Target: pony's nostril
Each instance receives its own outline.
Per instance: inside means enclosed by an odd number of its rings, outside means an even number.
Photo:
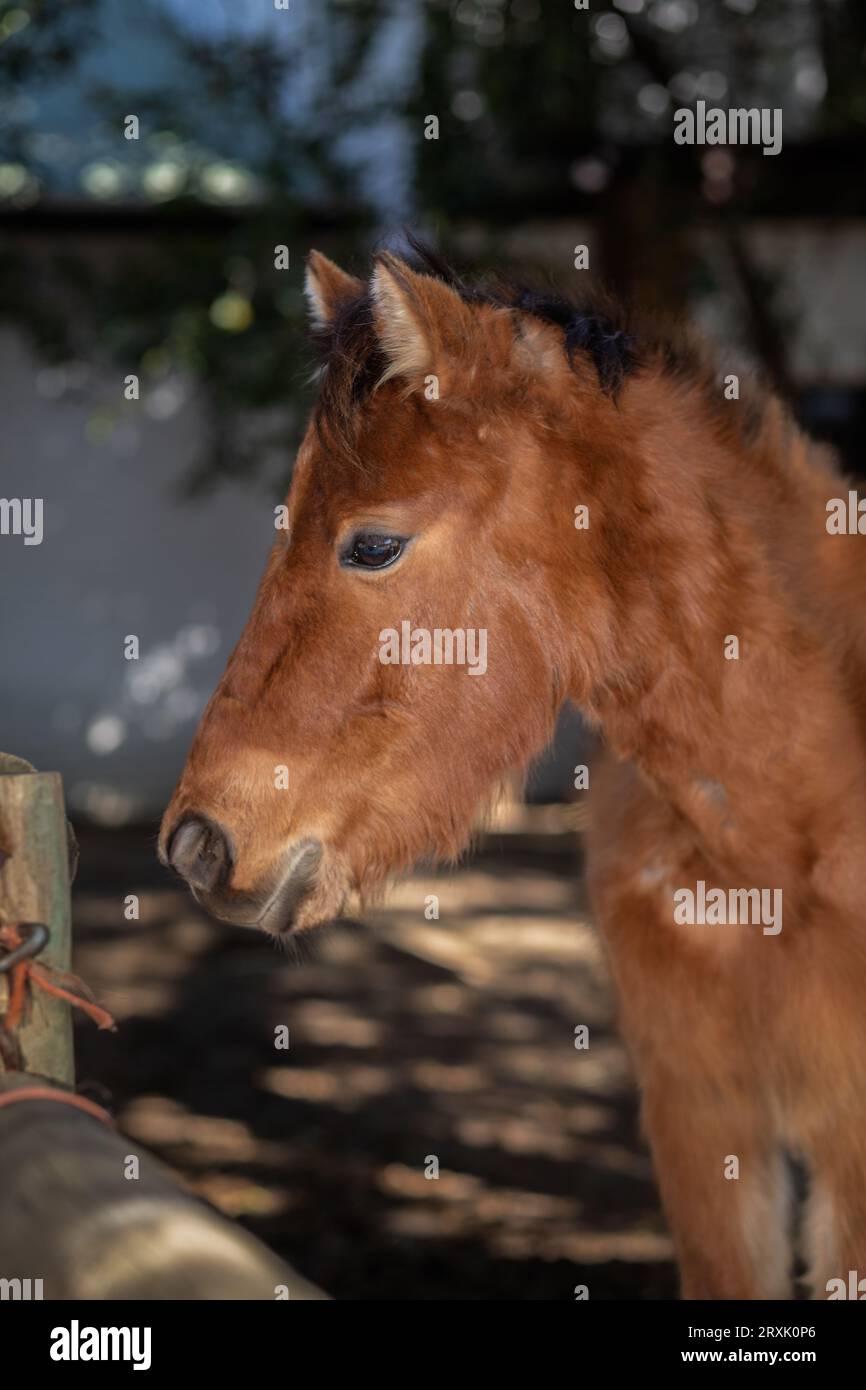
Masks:
[[[168,860],[171,866],[192,885],[206,891],[212,889],[227,878],[231,865],[231,856],[227,836],[214,822],[191,818],[182,822],[172,835],[168,848]]]

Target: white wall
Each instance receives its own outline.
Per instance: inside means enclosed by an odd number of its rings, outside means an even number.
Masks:
[[[280,498],[257,481],[246,487],[228,483],[207,499],[178,500],[177,488],[204,441],[200,407],[186,399],[183,382],[165,382],[160,396],[135,404],[122,402],[121,378],[99,379],[83,369],[62,375],[35,362],[16,339],[0,334],[0,496],[44,498],[44,537],[41,545],[25,545],[22,536],[0,535],[0,747],[65,776],[69,804],[110,822],[159,811],[179,770],[197,718],[244,623],[273,534],[273,506]],[[137,634],[142,655],[138,662],[124,660],[124,637]],[[104,403],[113,406],[114,427],[102,438],[111,422]]]

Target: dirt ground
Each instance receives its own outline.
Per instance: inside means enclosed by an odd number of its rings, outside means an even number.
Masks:
[[[655,1194],[627,1060],[613,1028],[613,1007],[601,951],[589,922],[580,882],[579,844],[563,807],[540,807],[522,812],[520,826],[488,835],[464,868],[449,874],[419,873],[393,891],[386,906],[360,923],[328,928],[285,953],[256,932],[214,924],[155,862],[153,827],[114,832],[80,829],[81,863],[74,895],[75,968],[118,1019],[118,1034],[98,1033],[88,1021],[77,1026],[78,1075],[84,1090],[114,1106],[122,1131],[167,1162],[186,1185],[248,1228],[334,1297],[342,1299],[574,1299],[575,1285],[587,1285],[590,1299],[656,1299],[676,1296],[671,1248]],[[140,921],[124,920],[124,897],[140,896]],[[575,1049],[576,1026],[589,1025],[589,1050]],[[438,895],[439,920],[425,920],[426,899]],[[274,1046],[279,1025],[289,1028],[289,1050]]]

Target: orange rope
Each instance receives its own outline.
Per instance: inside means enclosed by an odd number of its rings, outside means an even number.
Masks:
[[[26,959],[13,966],[10,973],[9,996],[6,1013],[1,1025],[8,1034],[20,1026],[24,1011],[27,983],[67,1002],[85,1012],[100,1028],[115,1031],[116,1025],[111,1015],[93,1000],[87,987],[73,975],[60,972],[34,959]],[[23,944],[24,939],[15,924],[0,925],[0,943],[10,951]],[[55,983],[51,977],[53,973],[62,983]]]
[[[9,990],[9,1001],[3,1025],[8,1032],[18,1027],[23,1013],[27,975],[26,962],[22,962],[12,968]]]
[[[116,1031],[116,1025],[112,1015],[93,1001],[84,997],[78,993],[51,982],[45,975],[45,967],[35,962],[30,967],[30,978],[46,992],[62,999],[81,1009],[96,1022],[99,1028]],[[63,978],[79,983],[74,977],[64,976]]]

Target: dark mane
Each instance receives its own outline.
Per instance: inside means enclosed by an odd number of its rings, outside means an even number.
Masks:
[[[643,331],[638,338],[625,308],[597,291],[578,302],[552,292],[501,281],[478,286],[467,284],[437,252],[416,238],[409,237],[409,250],[399,256],[411,270],[435,278],[449,287],[467,304],[485,304],[527,313],[563,330],[563,349],[573,370],[577,365],[576,353],[586,353],[593,363],[601,388],[614,399],[625,377],[650,356],[660,355],[662,368],[673,375],[699,375],[700,366],[691,353]],[[315,412],[316,426],[323,438],[350,455],[354,454],[354,438],[358,411],[386,370],[387,363],[375,331],[371,299],[367,290],[342,307],[328,327],[312,332],[323,367],[320,393]]]

